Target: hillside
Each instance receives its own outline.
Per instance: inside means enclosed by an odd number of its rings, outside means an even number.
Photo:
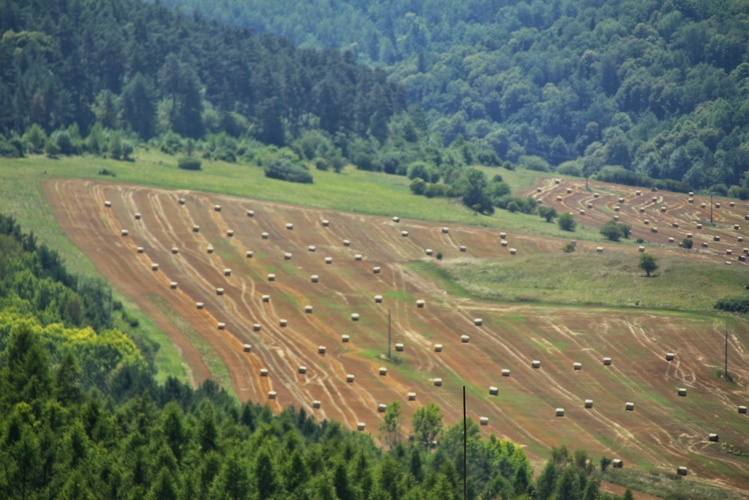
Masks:
[[[358,60],[386,70],[391,81],[405,86],[408,104],[420,104],[427,113],[431,129],[448,145],[459,134],[482,146],[490,146],[502,159],[520,163],[533,162],[528,156],[541,156],[553,167],[574,160],[568,171],[591,175],[605,165],[617,165],[653,177],[684,181],[694,189],[710,189],[724,194],[731,185],[744,186],[731,194],[749,198],[744,172],[749,159],[749,114],[748,109],[749,41],[745,0],[643,2],[627,0],[610,0],[597,2],[476,0],[458,3],[442,1],[360,2],[351,0],[274,2],[222,0],[165,0],[161,3],[234,25],[285,35],[302,47],[334,47],[352,52]]]

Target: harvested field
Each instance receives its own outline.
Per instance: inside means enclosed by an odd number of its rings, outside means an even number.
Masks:
[[[408,421],[414,409],[433,401],[442,407],[447,425],[457,422],[462,414],[462,385],[467,386],[469,416],[489,418],[482,431],[508,438],[526,447],[532,459],[545,459],[549,448],[562,444],[623,460],[627,466],[672,471],[680,464],[690,468],[688,481],[703,480],[739,491],[749,489],[749,457],[723,452],[722,442],[749,451],[749,420],[736,409],[749,401],[749,330],[744,320],[730,318],[729,353],[734,384],[716,378],[723,356],[724,320],[713,316],[620,309],[565,307],[469,300],[449,293],[432,278],[413,269],[412,262],[437,261],[423,252],[426,247],[441,251],[445,260],[512,258],[494,230],[453,224],[446,233],[440,223],[349,214],[187,191],[171,191],[78,180],[48,180],[43,186],[58,222],[73,242],[92,260],[101,274],[152,318],[181,351],[195,384],[214,375],[199,350],[164,310],[183,318],[226,366],[228,382],[239,399],[266,402],[276,411],[290,404],[300,405],[319,418],[336,418],[353,430],[360,422],[375,433],[382,418],[377,404],[401,400]],[[567,195],[568,181],[556,186],[550,179],[536,196],[560,210],[574,212],[592,202],[584,217],[588,226],[608,221],[620,196],[626,198],[618,214],[640,232],[633,234],[660,246],[657,252],[669,252],[667,239],[687,230],[688,221],[704,221],[705,211],[676,194],[654,193],[658,199],[596,185],[599,199],[578,186]],[[741,224],[749,208],[744,202],[731,209],[724,203],[717,226],[694,238],[710,238],[710,248],[693,253],[695,258],[723,263],[726,249],[737,245],[733,224]],[[558,252],[563,240],[508,232],[507,239],[520,255]],[[395,364],[380,357],[386,350],[388,309],[392,310],[393,342],[405,345]],[[642,203],[661,232],[655,234],[635,223]],[[609,246],[605,252],[628,252],[637,257],[637,246]],[[594,254],[597,242],[577,242]],[[719,433],[721,443],[708,443],[708,433]],[[636,412],[623,411],[627,400],[636,404]],[[678,397],[678,387],[688,388],[689,398]],[[427,299],[427,308],[414,307],[416,299]],[[565,418],[556,418],[554,408],[565,408]],[[735,272],[746,272],[744,263],[736,262]],[[675,352],[675,361],[665,361],[665,352]],[[511,369],[512,377],[500,377],[502,368]],[[592,409],[583,408],[585,399],[596,401]],[[151,272],[150,262],[159,262],[159,273]],[[604,356],[614,359],[610,367],[600,363]],[[142,221],[134,225],[133,213],[142,213]],[[322,256],[331,256],[336,265],[326,265]],[[442,353],[433,352],[436,342],[445,346]],[[128,238],[120,237],[122,227],[130,229]],[[148,249],[147,255],[136,253],[138,245]],[[334,221],[326,228],[319,223],[324,218]],[[318,355],[318,346],[327,346],[325,356]],[[573,363],[582,362],[583,370],[573,371]],[[388,367],[387,376],[379,376],[380,366]],[[226,238],[227,228],[234,228],[234,238]],[[312,273],[320,276],[319,283],[310,283]],[[712,243],[712,235],[721,234],[721,242]],[[217,330],[217,322],[226,322],[226,330]],[[307,304],[314,306],[314,313],[304,313]],[[351,313],[361,314],[358,322],[351,321]],[[354,383],[346,383],[347,373],[355,376]],[[470,335],[470,343],[461,342],[461,335]],[[486,390],[496,385],[496,397]],[[154,308],[155,296],[163,306]],[[671,228],[677,219],[682,229]],[[371,299],[382,294],[382,303]]]

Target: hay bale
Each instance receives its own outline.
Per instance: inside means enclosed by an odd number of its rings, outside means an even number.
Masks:
[[[181,205],[185,205],[186,201],[184,198],[179,198],[179,204]]]
[[[489,389],[489,394],[494,396],[498,395],[498,388],[495,386],[490,386]]]
[[[741,414],[747,414],[747,407],[745,406],[738,406],[738,413]]]
[[[373,273],[376,274],[380,274],[381,272],[381,267],[377,266],[373,267]]]
[[[267,240],[269,239],[269,233],[265,232],[262,232],[261,234],[261,238]]]
[[[677,469],[677,474],[681,476],[686,476],[688,475],[688,471],[687,467],[681,466],[680,465]]]
[[[326,346],[324,346],[320,345],[319,347],[318,345],[318,354],[322,354],[322,355],[326,354]]]
[[[321,402],[318,400],[313,400],[312,405],[314,409],[320,409],[321,407]]]
[[[502,369],[501,372],[501,376],[504,377],[510,377],[510,370],[508,369]]]
[[[214,247],[212,246],[208,246],[207,249],[207,253],[209,254],[213,254],[214,252]]]
[[[674,243],[675,241],[676,240],[672,237],[669,237],[668,240],[669,243]]]
[[[230,238],[234,236],[234,231],[230,229],[226,232],[227,237],[231,237]]]
[[[464,246],[460,246],[459,248],[460,252],[461,252],[465,253],[467,250],[468,249]]]
[[[135,213],[134,216],[135,220],[141,220],[141,214],[139,213]]]
[[[442,227],[442,233],[444,234],[448,234],[449,232],[449,228],[447,227]]]
[[[651,230],[652,233],[658,233],[658,228],[656,227],[652,227]]]
[[[479,419],[479,421],[480,425],[484,426],[488,425],[489,421],[488,417],[484,416],[480,416]]]
[[[366,425],[367,424],[360,422],[358,423],[357,424],[357,430],[361,432],[365,431]]]
[[[313,245],[309,245],[308,247],[308,251],[310,252],[314,252],[316,251],[316,247]]]
[[[333,262],[333,258],[331,257],[325,257],[324,260],[325,263],[328,264],[332,264]]]
[[[355,376],[352,374],[348,374],[347,373],[346,378],[347,383],[353,383],[355,379]]]
[[[634,411],[634,403],[630,402],[626,402],[625,405],[625,411]]]
[[[679,228],[679,223],[677,222],[673,222],[672,225],[673,228]]]
[[[378,411],[379,413],[383,413],[386,412],[387,406],[386,404],[378,404]]]
[[[467,335],[461,335],[461,343],[462,343],[466,344],[470,342],[470,337]]]
[[[537,192],[540,193],[542,192],[542,188],[541,187],[537,187]]]
[[[649,225],[650,223],[651,222],[647,219],[644,219],[643,222],[645,225]]]
[[[566,193],[568,194],[572,194],[572,189],[568,187],[567,189],[566,187]]]
[[[638,249],[639,252],[641,253],[645,252],[645,247],[643,246],[639,246]]]
[[[732,266],[732,262],[730,261],[726,261],[725,264],[730,266],[731,264]]]
[[[720,202],[716,202],[715,204],[715,208],[717,209],[721,208],[721,204]]]
[[[507,239],[507,233],[505,232],[500,232],[499,235],[500,239]]]
[[[641,196],[641,190],[640,192],[639,190],[635,192],[636,196]]]
[[[111,208],[112,204],[111,201],[106,200],[104,203],[105,207],[107,208]]]
[[[343,245],[347,247],[350,246],[351,243],[350,240],[346,239],[343,240]]]
[[[196,302],[196,308],[200,310],[204,309],[204,303],[200,302]]]
[[[121,232],[121,236],[126,237],[127,237],[129,233],[127,229],[122,229]]]
[[[404,350],[404,344],[402,343],[396,343],[395,346],[396,351],[399,352],[403,352]]]
[[[508,246],[508,241],[504,240],[501,240],[501,246],[505,247]]]
[[[178,285],[178,283],[174,281],[171,281],[170,284],[170,288],[173,289],[177,289]]]
[[[559,185],[561,183],[561,179],[555,179],[555,184]]]
[[[357,313],[352,313],[351,316],[352,321],[359,321],[360,315]]]
[[[728,256],[732,255],[732,251],[731,249],[727,249],[726,251],[726,255],[730,255]]]
[[[227,325],[223,322],[218,322],[217,324],[217,328],[220,330],[225,330],[226,326]]]
[[[262,296],[262,301],[266,303],[269,303],[270,301],[270,295],[265,294],[263,295]]]
[[[608,366],[610,366],[612,363],[612,359],[609,357],[604,357],[603,360],[603,365]]]
[[[541,363],[540,360],[533,360],[531,364],[532,368],[537,369],[541,367]]]
[[[615,212],[619,212],[620,210],[620,206],[616,205],[613,208]]]
[[[589,399],[586,399],[584,402],[584,408],[589,409],[593,407],[593,400]]]
[[[708,440],[711,442],[719,442],[719,435],[716,433],[710,433],[708,436]]]
[[[443,386],[442,385],[442,379],[440,378],[435,378],[433,381],[434,386],[439,387]]]
[[[254,256],[254,252],[252,251],[247,251],[246,254],[246,258],[252,258]]]
[[[219,212],[221,211],[221,205],[217,205],[219,204],[215,205],[214,206],[214,211]]]
[[[346,334],[343,334],[341,337],[341,341],[344,343],[349,343],[350,341],[350,336]]]
[[[328,227],[330,224],[329,220],[325,219],[322,220],[322,224],[324,227]]]
[[[287,223],[286,225],[286,229],[289,230],[293,230],[294,226],[292,223]]]
[[[425,249],[425,251],[426,255],[431,256],[433,254],[433,250],[429,248]]]
[[[246,352],[251,352],[251,345],[249,344],[244,344],[243,347],[243,351]]]
[[[691,239],[693,238],[693,233],[686,233],[686,238]]]
[[[375,295],[374,297],[375,303],[382,303],[383,298],[382,295]]]
[[[223,272],[224,276],[231,276],[232,272],[230,268],[225,268]]]
[[[298,368],[298,374],[302,374],[303,375],[307,373],[307,367],[303,365],[300,365]]]
[[[272,273],[269,273],[267,277],[268,281],[275,281],[276,275]]]
[[[222,288],[216,288],[216,293],[218,296],[222,296],[224,293],[224,289]]]
[[[310,279],[312,283],[316,283],[319,282],[319,276],[317,275],[312,275],[311,274]]]
[[[306,307],[305,305],[305,313],[312,313],[313,311],[313,307],[311,305],[307,305]]]
[[[574,362],[573,365],[573,370],[576,371],[581,371],[582,368],[582,364],[579,362]]]
[[[510,248],[510,254],[512,255],[516,255],[517,253],[517,249],[513,248]]]
[[[673,361],[675,358],[675,353],[669,352],[667,352],[665,356],[665,359],[668,361]]]
[[[716,235],[713,236],[713,241],[718,242],[720,241],[720,236]]]
[[[397,223],[401,222],[400,221],[399,217],[395,216],[392,219],[393,222]]]
[[[401,236],[404,237],[408,237],[408,231],[405,231],[405,230],[401,232]]]
[[[171,249],[171,253],[173,254],[177,254],[179,253],[179,249],[176,247],[172,247]]]
[[[690,197],[690,198],[687,199],[688,203],[692,204],[694,203],[694,199]]]
[[[271,400],[275,400],[277,396],[277,395],[276,391],[271,391],[273,390],[269,391],[268,392],[268,398]]]
[[[744,255],[740,255],[739,254],[738,259],[740,262],[744,262],[746,261],[746,257]]]
[[[595,193],[593,194],[594,198],[599,198],[599,194],[597,193]]]
[[[255,212],[252,210],[247,210],[246,215],[249,217],[254,217]]]
[[[158,271],[159,267],[159,264],[153,263],[152,262],[151,267],[152,271]]]
[[[290,260],[292,258],[292,254],[288,252],[285,252],[284,255],[284,260]]]
[[[600,246],[596,248],[596,252],[601,253],[604,251],[603,247],[600,247]]]
[[[619,221],[619,217],[618,215],[614,215],[613,219],[615,220],[613,221]]]
[[[388,371],[389,370],[385,367],[379,367],[378,372],[380,376],[386,376]]]
[[[424,308],[425,304],[425,301],[420,299],[416,301],[417,308]]]
[[[556,408],[555,413],[556,417],[564,417],[565,411],[563,408]]]
[[[137,247],[136,251],[140,254],[144,253],[144,247]]]
[[[264,368],[260,369],[260,373],[259,371],[261,377],[267,377],[269,372],[268,373],[268,369]]]
[[[688,191],[688,196],[693,196],[694,194],[691,190],[689,193]]]
[[[736,224],[734,224],[733,229],[736,230],[740,230],[740,225]]]
[[[434,347],[434,351],[438,353],[442,352],[443,350],[443,345],[441,344],[435,344]]]
[[[661,213],[665,213],[667,211],[667,207],[663,206],[661,206],[660,209]]]
[[[744,217],[746,221],[749,221],[749,214],[745,214],[745,217]]]
[[[735,207],[735,203],[736,202],[732,201],[730,203],[729,201],[729,205],[731,208]]]
[[[416,399],[416,393],[414,392],[408,392],[407,395],[407,400],[410,401],[415,401]]]
[[[703,201],[700,205],[700,207],[704,209],[705,207],[706,209],[706,203],[704,202]]]
[[[482,326],[483,324],[483,320],[480,318],[475,318],[474,320],[474,324],[477,326]]]
[[[261,330],[261,324],[256,323],[254,324],[253,325],[253,331],[257,332]]]
[[[623,461],[620,459],[616,459],[612,460],[612,467],[615,468],[619,469],[623,468]]]
[[[357,254],[354,256],[355,260],[360,261],[361,261],[363,257],[362,256],[361,254]]]
[[[288,325],[288,321],[285,319],[280,319],[279,321],[279,325],[282,327],[286,327]]]
[[[706,242],[702,242],[702,245],[700,245],[704,248],[707,248],[708,247],[708,243]]]
[[[687,389],[685,388],[678,388],[677,394],[682,397],[686,397],[687,393]]]
[[[593,207],[593,204],[590,202],[587,203],[587,208],[590,209],[594,208]]]

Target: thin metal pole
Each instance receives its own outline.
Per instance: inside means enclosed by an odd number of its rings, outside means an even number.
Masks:
[[[714,194],[710,193],[710,224],[713,225],[713,195]]]
[[[724,377],[727,381],[728,379],[728,331],[726,326],[725,333],[725,344],[724,365]]]
[[[388,312],[388,338],[387,357],[389,359],[391,359],[391,310],[389,307]]]
[[[463,467],[464,471],[463,485],[464,487],[464,500],[468,499],[467,498],[467,429],[466,406],[466,388],[467,387],[463,386],[463,409],[464,445]]]

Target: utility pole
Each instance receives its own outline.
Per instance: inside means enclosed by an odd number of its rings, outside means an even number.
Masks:
[[[388,312],[388,338],[387,357],[389,359],[391,359],[391,310],[389,307]]]
[[[725,334],[725,343],[724,364],[724,379],[728,381],[728,364],[727,366],[728,360],[728,332],[727,327],[726,325]]]
[[[466,388],[467,387],[463,386],[463,423],[464,439],[463,448],[464,454],[463,459],[464,479],[463,477],[464,500],[468,499],[467,498],[467,428],[466,405]]]
[[[710,193],[710,221],[711,227],[713,224],[713,193]]]

